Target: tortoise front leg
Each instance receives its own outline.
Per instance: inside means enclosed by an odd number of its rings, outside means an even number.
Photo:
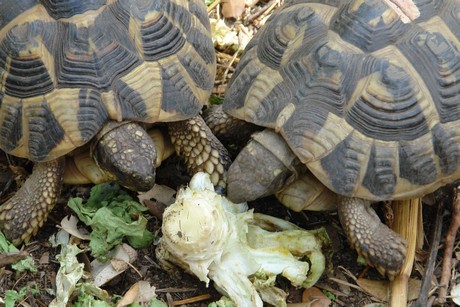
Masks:
[[[407,253],[407,244],[405,240],[381,222],[375,211],[371,207],[370,201],[357,198],[339,197],[338,211],[341,224],[347,235],[349,242],[357,251],[360,255],[364,257],[369,264],[377,269],[382,274],[388,276],[391,280],[398,274],[401,269]]]
[[[168,123],[170,137],[177,154],[184,157],[188,172],[191,176],[198,172],[205,172],[210,174],[211,180],[214,185],[225,189],[226,185],[227,170],[231,163],[231,160],[228,151],[214,135],[199,114],[191,119],[177,122]]]
[[[249,140],[252,134],[263,129],[261,127],[231,116],[224,112],[222,104],[216,106],[211,106],[203,110],[203,119],[216,137],[225,144],[229,143],[234,144],[241,148],[244,147]]]
[[[45,222],[49,213],[56,203],[61,191],[64,168],[64,157],[59,159],[35,164],[31,175],[13,197],[0,206],[0,227],[7,238],[15,245],[20,245],[23,241],[27,242],[38,230]]]

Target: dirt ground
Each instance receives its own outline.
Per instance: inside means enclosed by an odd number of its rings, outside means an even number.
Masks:
[[[257,211],[285,219],[305,229],[326,228],[332,240],[332,254],[327,270],[316,286],[334,295],[331,306],[364,306],[380,302],[373,296],[366,293],[353,279],[359,276],[375,280],[382,280],[381,276],[374,270],[358,263],[356,252],[349,247],[335,212],[293,212],[280,205],[275,198],[269,197],[249,204]],[[59,203],[50,215],[48,221],[33,240],[23,248],[32,256],[39,270],[35,273],[25,273],[16,275],[9,266],[0,268],[0,294],[8,290],[18,290],[28,285],[30,289],[38,289],[38,293],[29,292],[20,306],[47,306],[54,297],[48,290],[56,288],[55,279],[59,264],[55,257],[60,251],[49,244],[49,237],[56,232],[63,217],[72,213],[65,204],[70,197],[78,196],[88,198],[90,186],[65,186]],[[210,303],[219,299],[220,295],[212,286],[208,288],[196,278],[179,270],[173,274],[165,271],[159,266],[154,253],[155,245],[147,249],[138,250],[139,255],[132,267],[103,287],[111,295],[122,295],[139,280],[144,280],[155,286],[158,297],[170,306],[206,306]],[[225,20],[232,34],[236,33],[240,41],[251,37],[270,15],[283,1],[262,1],[255,1],[253,6],[247,7],[239,21]],[[220,96],[224,95],[226,85],[240,56],[233,46],[217,46],[218,68],[214,95]],[[434,217],[436,210],[434,206],[424,206],[424,227],[426,236],[423,249],[417,252],[412,278],[419,280],[423,277],[429,246],[429,242],[434,225]],[[169,160],[158,169],[158,183],[166,185],[175,189],[188,181],[182,162],[177,157]],[[293,288],[281,278],[278,285],[289,293],[288,302],[296,306],[325,306],[301,304],[302,290]],[[162,225],[157,212],[146,213],[149,223],[148,229],[155,233]],[[432,289],[436,289],[436,284],[439,280],[443,241],[441,241],[437,257]],[[223,19],[218,2],[210,5],[209,14],[216,22]],[[450,204],[446,202],[442,238],[444,237],[450,222]],[[9,197],[17,188],[14,182],[3,194],[2,199]],[[87,264],[91,260],[88,252],[80,256],[80,261]],[[377,206],[379,214],[384,216],[383,206]],[[31,170],[28,163],[24,169]]]
[[[285,219],[305,229],[314,229],[325,226],[332,241],[332,256],[329,260],[327,270],[316,286],[334,295],[331,306],[369,306],[380,301],[368,294],[350,276],[368,278],[374,280],[382,280],[381,276],[374,270],[358,263],[356,252],[350,248],[344,235],[335,212],[294,212],[285,208],[274,197],[268,197],[249,204],[256,211]],[[39,269],[36,273],[25,273],[17,275],[8,266],[0,269],[0,293],[9,290],[18,290],[26,286],[32,289],[39,289],[38,293],[30,292],[20,306],[48,306],[54,297],[48,290],[56,288],[55,279],[59,266],[55,257],[60,251],[49,244],[49,237],[57,232],[62,217],[73,213],[66,205],[68,198],[77,196],[87,198],[90,190],[90,186],[66,186],[59,203],[51,213],[48,220],[33,241],[23,247],[33,258]],[[181,271],[167,272],[160,267],[155,257],[154,245],[147,249],[138,250],[138,257],[132,267],[103,287],[111,295],[123,295],[137,281],[144,280],[155,286],[158,297],[170,306],[206,306],[210,303],[219,299],[220,295],[212,286],[208,288],[195,277]],[[161,166],[158,172],[158,183],[177,187],[188,182],[189,178],[185,173],[184,166],[179,158],[174,157]],[[279,286],[289,293],[288,302],[296,306],[310,306],[301,303],[303,290],[294,288],[280,278]],[[426,241],[423,250],[418,251],[412,277],[419,280],[423,276],[424,264],[427,254],[428,242]],[[424,226],[426,235],[432,233],[434,210],[434,206],[424,206],[425,221]],[[162,225],[156,212],[146,214],[149,221],[148,229],[155,233]],[[78,258],[83,263],[89,264],[92,257],[86,251]],[[448,213],[444,219],[447,227],[450,217]],[[439,268],[435,272],[434,281],[439,277]],[[377,212],[383,214],[382,206],[377,206]],[[442,251],[439,251],[437,263],[438,268]],[[10,189],[13,193],[16,188],[14,182]]]

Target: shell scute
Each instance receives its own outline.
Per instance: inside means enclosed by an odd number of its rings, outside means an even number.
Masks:
[[[257,125],[273,128],[281,134],[291,149],[322,183],[339,194],[375,200],[404,198],[426,194],[446,183],[460,178],[459,152],[460,136],[460,13],[460,4],[457,0],[415,1],[422,16],[409,23],[402,22],[397,14],[382,0],[318,1],[288,0],[283,8],[271,17],[264,29],[260,30],[248,46],[229,84],[224,108],[229,114]],[[296,22],[296,12],[309,12],[301,15],[303,22]]]
[[[207,101],[212,87],[215,71],[215,57],[205,5],[200,1],[172,0],[141,0],[131,1],[113,0],[67,1],[57,0],[35,1],[18,1],[8,0],[4,3],[5,11],[0,12],[0,74],[2,81],[0,89],[0,148],[12,154],[38,161],[52,160],[88,142],[109,120],[120,121],[130,120],[151,123],[181,120],[196,115]],[[53,140],[48,142],[42,138],[40,124],[54,132]]]

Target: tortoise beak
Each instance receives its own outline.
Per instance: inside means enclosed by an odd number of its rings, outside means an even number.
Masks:
[[[110,171],[112,175],[115,175],[117,182],[127,188],[134,191],[143,192],[150,190],[154,186],[155,182],[155,177],[156,170],[153,164],[150,159],[139,155],[133,155],[132,157],[135,162],[129,169],[123,167],[116,169],[112,166]]]
[[[94,144],[92,152],[93,157],[101,169],[112,177],[120,184],[134,191],[147,191],[152,188],[155,182],[155,163],[157,155],[154,143],[151,138],[143,128],[135,123],[124,123],[109,130],[103,129],[103,135],[96,138],[98,142]]]

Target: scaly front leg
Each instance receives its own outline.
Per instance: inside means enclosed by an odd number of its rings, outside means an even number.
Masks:
[[[226,183],[227,170],[231,163],[231,159],[227,150],[213,134],[200,115],[198,115],[190,119],[177,122],[168,123],[169,131],[172,142],[178,155],[184,157],[188,172],[191,175],[201,171],[210,174],[211,180],[214,185],[225,189]]]
[[[45,222],[49,213],[53,208],[56,203],[60,193],[62,185],[64,168],[64,157],[47,162],[36,163],[31,175],[13,197],[0,206],[0,227],[7,238],[15,245],[19,245],[23,242],[29,241],[31,237],[36,234],[38,230]]]

